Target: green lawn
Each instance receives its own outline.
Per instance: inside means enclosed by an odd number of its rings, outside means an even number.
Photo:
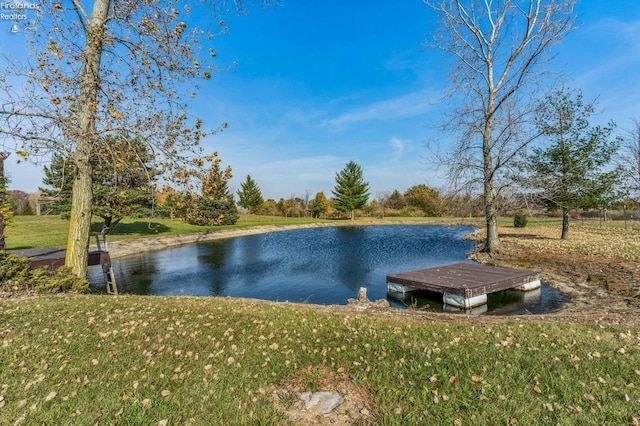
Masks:
[[[336,313],[304,306],[225,298],[65,295],[0,301],[0,424],[232,424],[291,424],[284,410],[295,405],[294,391],[343,391],[346,399],[357,394],[362,407],[343,414],[356,424],[549,425],[635,425],[640,417],[640,328],[635,321],[626,325],[576,324],[569,322],[537,319],[453,317],[433,315],[423,318],[367,316],[356,313]],[[527,228],[514,229],[507,218],[500,222],[505,241],[517,241],[533,250],[581,252],[588,241],[589,254],[603,254],[628,259],[640,259],[637,231],[626,231],[620,223],[572,223],[572,241],[559,241],[559,219],[532,220]],[[56,217],[22,216],[9,229],[8,248],[64,246],[68,223]],[[128,221],[116,228],[111,240],[207,231],[220,228],[201,228],[170,220]],[[311,222],[307,220],[244,216],[235,227]],[[461,223],[452,218],[419,220],[426,223]],[[390,218],[376,223],[412,222],[418,219]]]
[[[177,220],[161,219],[154,219],[150,220],[126,218],[116,226],[108,238],[112,241],[137,238],[204,232],[253,226],[277,224],[297,224],[321,222],[329,221],[307,218],[291,218],[249,215],[241,217],[235,225],[228,226],[206,227],[191,225]],[[8,227],[6,242],[8,249],[51,247],[66,247],[67,234],[69,225],[69,220],[63,220],[58,216],[16,216],[16,220]],[[102,221],[94,221],[91,234],[96,235],[100,233]]]
[[[520,321],[516,319],[488,320],[467,317],[418,319],[364,316],[324,312],[306,307],[247,300],[220,298],[104,296],[66,296],[0,301],[0,424],[231,424],[286,424],[286,415],[277,407],[291,404],[289,391],[334,391],[330,383],[353,387],[367,403],[367,417],[358,424],[409,425],[417,424],[484,425],[632,425],[640,416],[640,328],[633,326],[580,325],[563,322]]]

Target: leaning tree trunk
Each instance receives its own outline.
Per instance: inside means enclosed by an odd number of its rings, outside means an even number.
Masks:
[[[110,3],[110,0],[94,0],[93,5],[93,11],[87,27],[86,40],[83,63],[80,72],[80,79],[81,83],[78,104],[79,111],[78,132],[76,139],[76,148],[72,156],[76,170],[72,191],[72,199],[65,265],[71,267],[74,274],[80,277],[86,277],[91,219],[92,193],[92,174],[91,157],[96,137],[96,117],[98,93],[100,81],[99,75],[104,36]]]

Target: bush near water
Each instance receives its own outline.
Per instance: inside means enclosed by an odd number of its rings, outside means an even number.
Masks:
[[[86,293],[89,288],[89,282],[84,278],[80,278],[71,273],[70,268],[63,267],[53,271],[45,267],[41,268],[31,269],[27,259],[19,257],[9,253],[0,253],[0,292],[15,294],[29,293],[33,292],[47,294],[61,293],[65,292],[78,293]]]

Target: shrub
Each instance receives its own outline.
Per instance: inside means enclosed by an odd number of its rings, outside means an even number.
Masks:
[[[32,279],[36,292],[49,294],[56,293],[70,292],[75,293],[86,293],[89,289],[89,282],[84,278],[79,278],[71,272],[71,268],[67,267],[62,267],[52,272],[46,268],[40,268],[33,270]]]
[[[0,291],[14,293],[24,291],[29,289],[29,283],[30,271],[27,259],[18,257],[14,255],[3,252],[0,255]]]
[[[18,257],[12,254],[4,253],[0,253],[0,292],[17,293],[34,291],[38,293],[58,293],[65,292],[84,293],[89,290],[89,282],[84,278],[80,278],[74,275],[69,268],[63,267],[53,271],[45,267],[35,269],[31,269],[26,258]]]
[[[513,223],[515,228],[523,228],[527,226],[528,220],[527,216],[525,212],[521,210],[518,210],[514,215]]]

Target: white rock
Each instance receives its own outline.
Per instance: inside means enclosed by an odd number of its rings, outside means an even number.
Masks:
[[[341,395],[335,392],[317,392],[313,393],[305,392],[298,395],[300,399],[305,402],[305,408],[310,411],[320,415],[325,415],[330,413],[338,406],[344,402],[344,400]]]

